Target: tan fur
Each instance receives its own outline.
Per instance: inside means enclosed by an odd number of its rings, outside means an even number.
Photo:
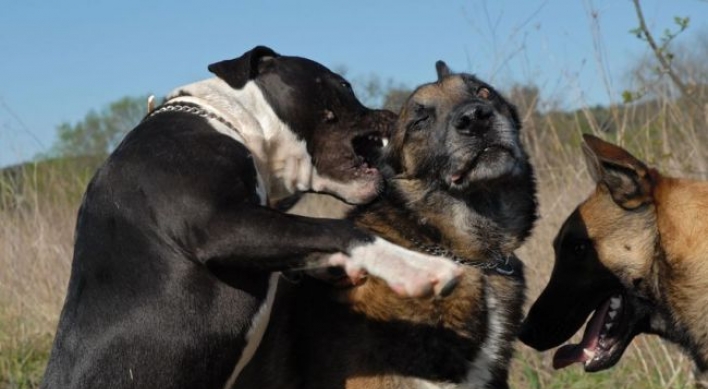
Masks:
[[[442,244],[447,247],[454,247],[456,253],[462,257],[473,258],[484,257],[488,252],[500,249],[505,253],[509,253],[518,248],[520,242],[512,241],[502,249],[495,245],[501,242],[494,240],[485,240],[483,236],[471,233],[465,229],[466,220],[458,220],[466,215],[465,209],[459,209],[467,206],[461,202],[451,202],[448,196],[430,193],[426,183],[419,180],[396,180],[392,184],[404,194],[409,203],[418,205],[418,210],[419,219],[425,220],[427,224],[435,226],[441,231]]]
[[[708,183],[704,182],[666,177],[654,173],[655,186],[650,204],[641,209],[629,212],[615,203],[604,185],[598,185],[595,193],[580,206],[579,210],[587,227],[589,237],[595,241],[599,259],[619,278],[625,287],[662,306],[671,313],[673,320],[688,332],[697,358],[705,363],[708,359]],[[708,380],[706,373],[698,371],[697,380]],[[643,289],[638,290],[633,284],[638,279],[642,280]],[[657,242],[664,252],[657,252]]]
[[[378,321],[405,320],[432,326],[439,325],[452,330],[464,337],[470,337],[470,331],[479,334],[484,332],[484,323],[479,322],[476,318],[483,314],[482,298],[485,286],[484,275],[479,269],[468,267],[463,274],[457,287],[448,298],[416,299],[402,299],[398,296],[384,283],[377,279],[371,279],[363,285],[352,290],[348,296],[353,311],[360,313],[371,319]]]
[[[338,300],[342,301],[342,295],[346,295],[346,300],[352,310],[376,321],[385,321],[400,320],[435,326],[439,325],[457,332],[461,337],[470,338],[472,332],[478,337],[483,334],[485,325],[478,318],[484,314],[484,309],[482,296],[485,288],[484,275],[480,268],[466,267],[458,285],[449,297],[443,298],[413,299],[401,299],[382,281],[373,277],[361,286],[344,291],[339,295]],[[375,214],[365,214],[358,224],[397,244],[411,249],[415,249],[411,242],[401,234],[406,228],[400,228],[402,224],[384,223]],[[445,244],[460,254],[481,251],[473,249],[477,245],[471,244],[470,239],[463,239],[462,234],[450,235],[445,234]],[[430,224],[442,227],[449,223],[449,219],[442,223],[436,223],[440,220],[429,220]],[[415,193],[412,186],[408,186],[409,193]],[[460,238],[455,240],[456,235]]]
[[[636,182],[640,188],[632,197],[618,197],[605,179],[607,175],[598,164],[590,167],[595,169],[594,177],[599,183],[594,193],[578,208],[587,229],[588,236],[594,241],[599,260],[620,279],[625,288],[657,305],[663,311],[668,312],[669,317],[654,318],[652,322],[663,323],[653,330],[683,345],[692,355],[698,366],[697,385],[708,387],[708,374],[706,367],[708,363],[708,182],[666,177],[648,168],[625,151],[607,143],[598,143],[591,139],[601,162],[632,169],[637,175]]]
[[[655,190],[655,199],[657,206],[658,227],[662,238],[661,242],[666,254],[666,260],[671,271],[662,275],[659,281],[666,290],[668,304],[677,317],[685,326],[700,347],[699,352],[704,361],[708,361],[708,183],[681,179],[663,178]]]
[[[454,106],[458,102],[464,98],[467,92],[463,81],[458,77],[448,77],[442,81],[435,83],[427,84],[417,89],[414,96],[415,104],[427,106],[434,104],[437,105],[442,112],[449,112]],[[420,144],[418,145],[408,145],[403,149],[402,156],[402,162],[403,166],[406,171],[413,171],[418,163],[417,156],[421,155],[426,152],[427,144]],[[395,145],[403,145],[404,141],[405,131],[395,131],[392,141]],[[409,106],[404,106],[401,113],[401,117],[408,117],[413,115]]]
[[[443,112],[449,112],[456,103],[463,99],[467,92],[463,80],[458,77],[449,77],[438,82],[425,85],[420,88],[416,91],[415,100],[425,105],[430,105],[434,102],[436,105],[445,107]],[[406,115],[405,111],[403,114]]]
[[[640,278],[647,278],[651,270],[657,236],[656,219],[653,205],[630,213],[615,204],[605,187],[601,185],[596,188],[596,192],[579,207],[579,211],[586,224],[589,237],[598,243],[596,247],[599,257],[606,266],[615,273],[619,275],[625,287],[631,288],[633,280]]]
[[[338,328],[337,334],[350,334],[345,338],[324,334],[317,339],[319,344],[345,348],[343,353],[314,352],[309,355],[320,356],[312,365],[338,367],[347,366],[343,387],[350,389],[367,388],[405,388],[426,387],[423,381],[414,374],[392,371],[391,359],[416,361],[425,355],[428,346],[431,353],[464,353],[469,365],[487,351],[493,353],[495,361],[488,369],[503,367],[511,354],[511,340],[518,327],[524,291],[522,274],[507,276],[473,267],[466,267],[457,287],[446,298],[402,299],[380,280],[372,277],[364,284],[351,289],[334,293],[334,300],[347,302],[350,318],[333,313],[328,324]],[[496,222],[472,211],[465,202],[454,198],[425,180],[398,176],[389,182],[393,192],[398,194],[406,204],[404,213],[397,212],[398,207],[386,205],[388,199],[353,218],[359,225],[396,244],[413,249],[419,248],[410,240],[414,238],[426,245],[440,245],[461,257],[485,260],[492,254],[510,255],[523,241],[523,236],[501,230]],[[460,77],[446,77],[441,81],[423,86],[417,90],[411,99],[415,103],[403,109],[391,142],[393,146],[399,148],[404,176],[416,171],[422,155],[430,153],[428,143],[406,140],[406,131],[403,126],[415,105],[433,106],[441,118],[470,96],[470,89]],[[308,381],[316,387],[323,382],[337,382],[331,375],[319,371]],[[455,340],[443,351],[428,343],[427,335],[444,345],[454,336]],[[411,346],[403,351],[411,355],[400,355],[391,349],[401,342],[410,342]],[[439,239],[433,240],[420,231],[428,226],[439,233]],[[497,344],[486,344],[490,331],[501,331]],[[387,323],[402,323],[401,330],[387,329]],[[462,379],[472,385],[480,377],[468,376]],[[490,311],[489,298],[495,299],[494,312]],[[484,99],[492,93],[484,87]],[[490,376],[505,373],[484,371]],[[407,339],[405,331],[411,331],[413,338]],[[532,201],[534,193],[530,191],[528,199]],[[430,376],[427,380],[428,384],[436,379]],[[420,378],[427,374],[420,371]],[[333,306],[324,310],[335,310]]]
[[[455,289],[447,296],[415,299],[401,298],[379,279],[370,276],[363,285],[339,290],[307,278],[286,294],[291,301],[280,304],[289,308],[283,316],[276,305],[271,323],[280,331],[268,335],[245,375],[269,378],[269,372],[280,371],[282,375],[292,371],[294,386],[312,389],[373,389],[507,387],[508,365],[513,352],[513,340],[521,320],[524,291],[523,264],[512,256],[513,270],[511,275],[467,265]],[[348,217],[358,225],[395,244],[418,251],[435,246],[466,260],[484,262],[511,256],[529,234],[536,216],[535,186],[532,169],[517,137],[520,125],[514,108],[485,84],[471,77],[465,80],[460,75],[447,75],[439,81],[418,88],[402,111],[390,141],[388,161],[395,172],[387,181],[387,190],[371,204],[358,207]],[[450,162],[453,152],[467,150],[467,162],[487,150],[471,140],[475,135],[463,134],[449,123],[451,114],[469,109],[471,99],[478,105],[489,104],[498,117],[488,120],[503,128],[489,126],[487,135],[511,148],[518,170],[504,170],[499,177],[500,181],[470,181],[470,188],[456,192],[438,180],[449,171],[426,171],[416,175],[428,157],[435,156],[437,161]],[[408,131],[419,103],[436,112],[425,128]],[[484,99],[496,99],[478,103],[477,93]],[[447,130],[447,142],[438,141]],[[288,361],[276,366],[273,361]],[[294,336],[282,335],[293,330]]]

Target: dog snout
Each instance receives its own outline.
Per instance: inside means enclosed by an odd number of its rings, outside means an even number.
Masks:
[[[472,135],[486,131],[490,127],[484,122],[493,115],[493,109],[489,106],[481,104],[475,104],[463,108],[454,118],[452,123],[455,129],[459,132],[466,135]]]
[[[528,320],[524,320],[521,326],[517,335],[519,340],[528,346],[532,347],[536,349],[543,349],[544,347],[539,345],[538,335],[536,330],[533,326],[528,323]]]

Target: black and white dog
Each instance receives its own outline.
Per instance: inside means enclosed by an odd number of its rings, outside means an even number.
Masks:
[[[385,279],[398,294],[414,296],[449,290],[461,272],[451,261],[408,251],[354,227],[350,221],[312,218],[283,214],[266,205],[299,191],[329,192],[353,204],[373,200],[382,182],[378,171],[370,167],[357,151],[374,146],[366,143],[395,118],[385,112],[366,109],[356,98],[344,78],[305,58],[281,56],[267,47],[257,47],[238,58],[215,63],[208,67],[217,77],[179,88],[124,139],[90,182],[78,215],[72,271],[65,302],[42,388],[221,388],[230,386],[252,356],[264,333],[280,270],[318,266],[342,266],[352,278],[365,271]]]

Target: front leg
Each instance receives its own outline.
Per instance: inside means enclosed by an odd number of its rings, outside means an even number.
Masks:
[[[205,264],[214,263],[222,266],[271,272],[293,269],[332,266],[341,266],[352,276],[364,271],[383,279],[399,294],[405,296],[425,296],[431,293],[448,294],[455,286],[462,269],[452,261],[407,250],[355,227],[351,221],[345,220],[313,218],[282,213],[272,209],[252,204],[244,204],[217,213],[202,230],[194,234],[202,238],[196,240],[194,251],[198,260]]]

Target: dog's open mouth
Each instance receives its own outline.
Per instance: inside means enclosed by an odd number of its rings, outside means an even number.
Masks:
[[[379,194],[383,181],[383,177],[376,165],[377,160],[386,141],[378,132],[372,131],[342,141],[347,143],[338,148],[331,144],[323,147],[329,149],[328,156],[330,164],[326,166],[331,168],[327,170],[323,169],[319,173],[325,177],[316,176],[311,188],[314,192],[329,193],[350,204],[361,204],[369,202]],[[321,164],[323,159],[313,158]]]
[[[603,302],[596,310],[586,326],[581,342],[577,344],[568,344],[561,347],[556,351],[553,360],[553,367],[558,370],[575,363],[583,363],[585,372],[595,372],[609,368],[618,362],[634,335],[625,303],[625,296],[621,294],[615,294]]]
[[[352,139],[352,147],[356,156],[352,166],[355,171],[355,175],[370,175],[378,173],[378,169],[376,167],[377,162],[381,154],[383,147],[388,143],[388,139],[378,132],[371,132],[357,136]]]

